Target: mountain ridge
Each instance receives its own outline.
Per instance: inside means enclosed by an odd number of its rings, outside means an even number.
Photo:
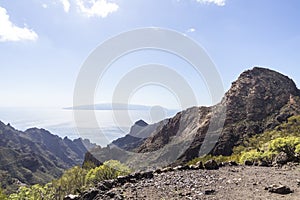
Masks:
[[[182,164],[198,156],[206,137],[218,137],[217,144],[208,152],[213,155],[222,155],[227,156],[232,154],[233,147],[241,144],[248,138],[253,135],[262,133],[265,130],[271,129],[284,122],[291,116],[300,114],[300,92],[293,80],[288,77],[273,70],[259,67],[254,68],[243,72],[227,91],[219,104],[209,107],[193,107],[177,113],[173,118],[167,119],[157,123],[155,130],[149,131],[143,139],[130,148],[122,149],[126,144],[126,140],[118,144],[120,148],[111,149],[109,150],[104,148],[97,152],[93,152],[96,158],[98,158],[102,161],[119,158],[128,164],[133,166],[141,164],[136,158],[143,159],[145,167],[158,160],[162,164]],[[220,116],[225,113],[225,119],[223,124],[217,121],[210,121]],[[180,146],[187,148],[183,150],[175,147],[187,144],[189,146]],[[148,153],[153,153],[161,151],[159,155],[151,155]],[[178,154],[176,158],[170,158],[173,154]],[[103,152],[111,151],[108,156]],[[143,130],[144,133],[150,125],[148,125]],[[124,137],[127,137],[135,133],[130,133]],[[121,141],[125,138],[120,138],[116,141]],[[214,126],[213,130],[210,129],[210,125]],[[112,152],[117,151],[116,155]],[[133,153],[133,157],[129,155]],[[165,160],[165,162],[160,161]]]
[[[0,169],[0,173],[2,188],[10,190],[10,188],[17,187],[15,184],[44,184],[49,182],[53,179],[62,176],[63,171],[76,165],[81,165],[84,159],[85,153],[88,152],[88,148],[93,148],[97,146],[91,143],[87,140],[80,139],[71,140],[66,137],[63,139],[56,135],[51,134],[50,132],[44,129],[32,128],[25,131],[20,131],[13,128],[10,124],[6,125],[0,121],[0,158],[1,162]]]

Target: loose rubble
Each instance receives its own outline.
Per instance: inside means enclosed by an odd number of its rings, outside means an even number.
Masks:
[[[295,166],[288,168],[249,166],[240,166],[233,162],[228,162],[217,165],[218,170],[211,170],[216,168],[214,161],[210,161],[203,164],[199,161],[196,165],[188,166],[178,166],[173,168],[169,167],[146,172],[139,172],[125,176],[119,177],[114,180],[107,180],[99,183],[96,187],[84,192],[80,195],[69,195],[64,200],[69,200],[116,199],[144,199],[148,200],[163,199],[218,199],[222,200],[241,199],[268,199],[277,200],[282,199],[284,194],[286,199],[294,200],[299,199],[300,193],[300,181],[296,178],[300,176],[300,166]]]

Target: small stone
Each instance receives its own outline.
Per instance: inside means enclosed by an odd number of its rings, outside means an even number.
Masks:
[[[162,173],[173,171],[174,171],[174,169],[170,167],[167,167],[161,170]]]
[[[213,195],[216,191],[212,189],[207,189],[209,190],[205,190],[204,193],[206,195]]]
[[[110,191],[105,194],[111,198],[113,198],[117,195],[112,191]]]
[[[288,186],[280,185],[270,185],[270,186],[265,188],[265,190],[267,190],[272,193],[282,194],[283,195],[293,193],[293,192]]]
[[[79,195],[73,195],[71,194],[66,196],[65,195],[64,200],[74,200],[78,199]]]
[[[195,165],[190,165],[189,168],[191,170],[198,170],[198,167]]]
[[[117,179],[118,183],[122,185],[127,182],[128,182],[129,178],[128,176],[118,176]]]
[[[179,165],[180,166],[177,166],[173,168],[175,171],[178,170],[182,170],[183,166]]]
[[[238,166],[238,163],[235,161],[230,161],[228,162],[230,166]]]

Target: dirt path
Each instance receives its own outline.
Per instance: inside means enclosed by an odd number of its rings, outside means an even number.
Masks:
[[[178,199],[207,199],[238,200],[253,199],[257,200],[261,199],[266,200],[280,200],[284,199],[295,200],[300,200],[300,187],[298,182],[300,178],[300,167],[286,168],[254,167],[238,166],[236,167],[224,167],[217,170],[197,170],[175,171],[159,174],[155,174],[153,179],[147,179],[141,180],[136,183],[127,183],[121,187],[113,188],[110,192],[113,194],[117,194],[114,199],[122,198],[129,199]],[[290,187],[294,192],[294,193],[283,195],[271,193],[264,188],[273,184],[281,184]]]

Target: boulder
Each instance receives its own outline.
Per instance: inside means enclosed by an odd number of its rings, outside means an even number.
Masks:
[[[286,164],[289,160],[289,159],[288,155],[284,152],[280,152],[275,158],[275,163],[281,165],[282,165]]]
[[[196,164],[196,167],[198,167],[198,169],[204,169],[204,167],[202,161],[198,161]]]
[[[198,170],[199,169],[198,166],[194,165],[190,165],[189,168],[191,170]]]
[[[244,165],[249,166],[253,166],[254,163],[253,162],[249,160],[245,160],[244,163]]]
[[[268,162],[264,160],[262,160],[258,162],[258,166],[265,167],[269,167],[270,166]]]
[[[119,176],[118,175],[117,180],[120,185],[122,185],[129,181],[130,178],[127,176]]]
[[[149,171],[141,173],[142,178],[146,179],[150,179],[154,177],[153,171]]]
[[[210,170],[215,170],[219,169],[218,163],[214,160],[210,160],[206,162],[205,161],[204,167],[205,169]]]

